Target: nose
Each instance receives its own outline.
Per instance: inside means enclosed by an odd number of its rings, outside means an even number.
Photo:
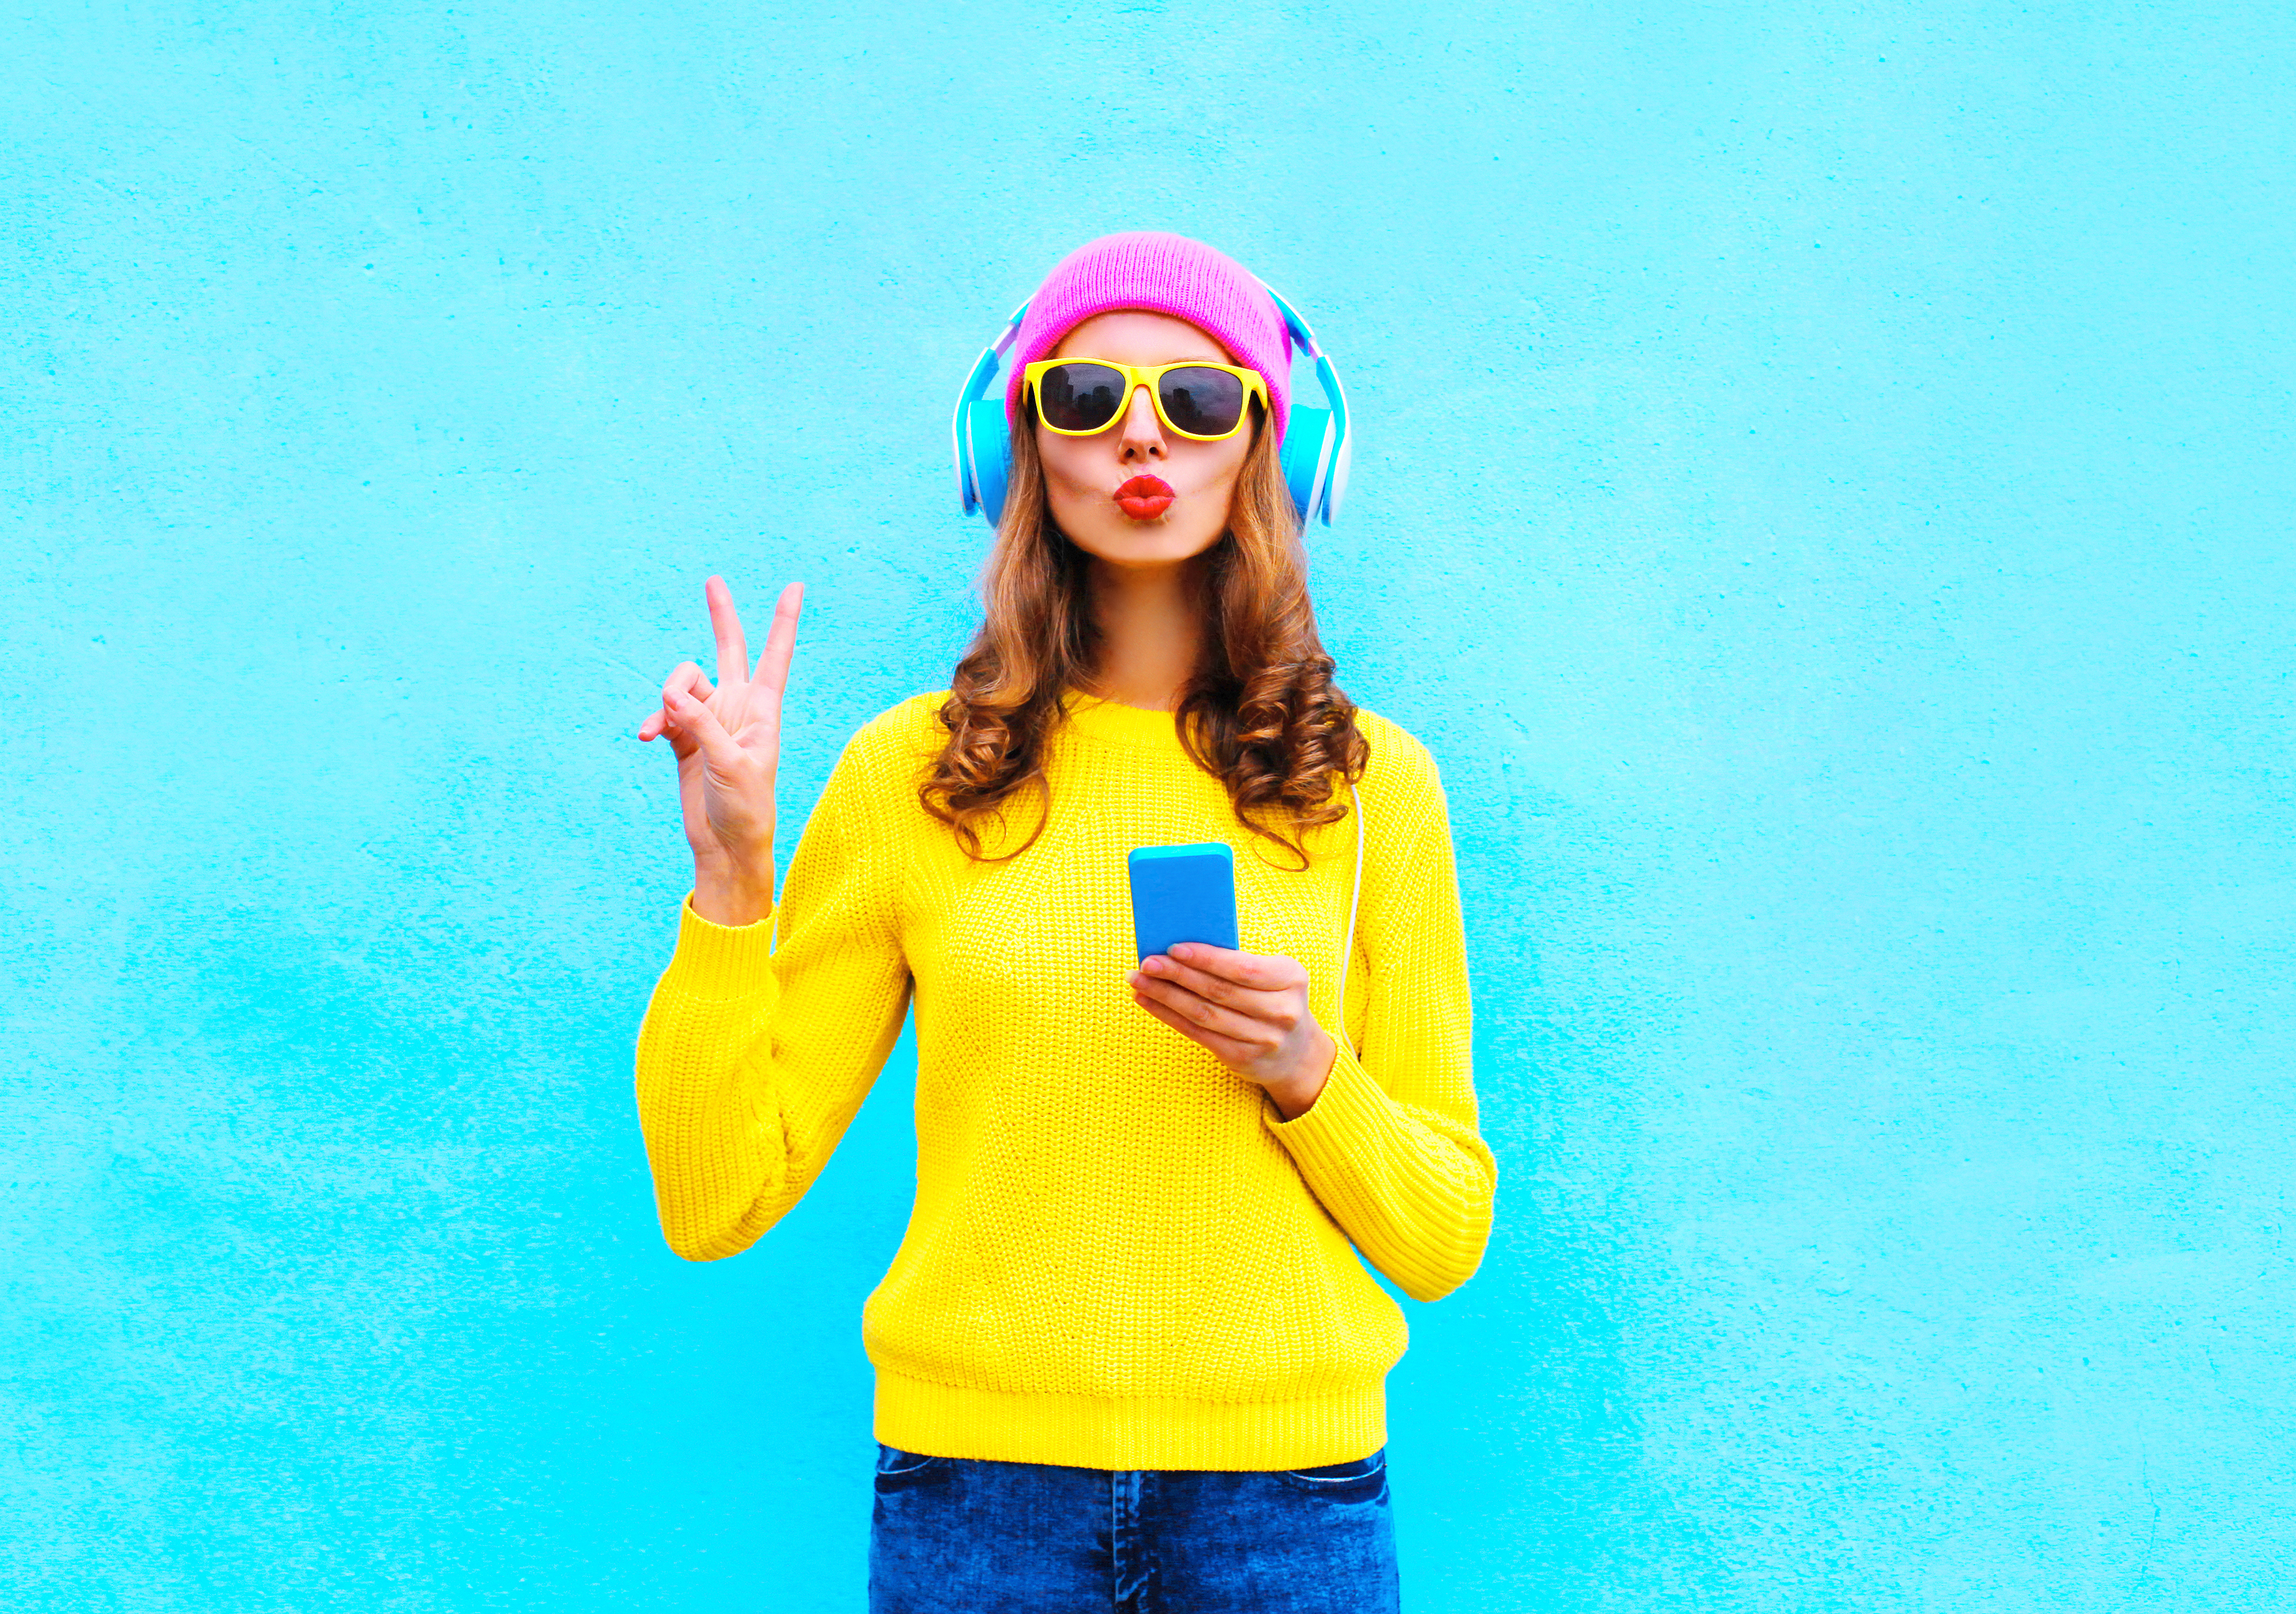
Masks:
[[[1145,385],[1134,388],[1124,414],[1118,446],[1120,463],[1144,464],[1166,458],[1169,454],[1160,419]]]

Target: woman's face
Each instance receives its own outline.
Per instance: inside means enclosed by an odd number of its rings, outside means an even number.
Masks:
[[[1219,441],[1200,442],[1167,432],[1145,387],[1137,387],[1116,422],[1091,437],[1064,436],[1034,426],[1052,518],[1062,532],[1086,553],[1119,566],[1158,566],[1185,561],[1210,547],[1226,529],[1234,486],[1252,442],[1253,427]],[[1176,316],[1127,309],[1096,315],[1074,328],[1049,357],[1104,359],[1144,366],[1197,360],[1233,363],[1220,345],[1199,328]]]

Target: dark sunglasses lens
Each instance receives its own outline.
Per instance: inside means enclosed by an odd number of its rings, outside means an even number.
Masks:
[[[1241,419],[1246,396],[1244,381],[1225,371],[1193,366],[1166,371],[1160,381],[1160,397],[1166,417],[1178,431],[1213,437],[1234,430]]]
[[[1038,385],[1039,406],[1045,422],[1057,430],[1071,431],[1095,431],[1113,421],[1123,401],[1125,388],[1123,373],[1106,365],[1086,363],[1063,363],[1045,372]]]

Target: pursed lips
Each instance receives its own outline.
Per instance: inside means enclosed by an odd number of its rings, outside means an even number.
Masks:
[[[1167,483],[1153,476],[1141,475],[1130,479],[1115,490],[1114,500],[1127,516],[1136,520],[1152,520],[1162,514],[1175,502],[1176,493]]]

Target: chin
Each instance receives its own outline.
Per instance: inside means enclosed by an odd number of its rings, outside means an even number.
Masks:
[[[1070,521],[1056,508],[1051,512],[1056,525],[1078,547],[1095,557],[1117,565],[1168,564],[1190,559],[1212,546],[1222,534],[1219,528],[1200,530],[1196,523],[1177,523],[1169,516],[1139,523],[1119,517]]]

